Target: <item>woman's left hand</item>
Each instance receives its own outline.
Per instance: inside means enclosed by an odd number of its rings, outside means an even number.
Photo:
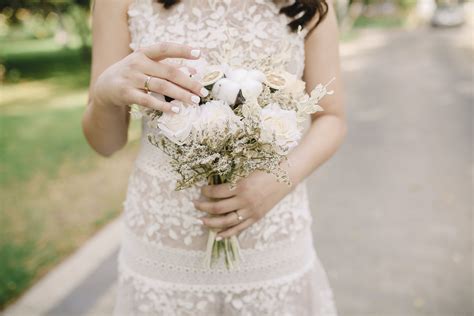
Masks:
[[[281,183],[276,181],[274,176],[263,172],[255,172],[248,177],[239,181],[236,188],[231,190],[229,184],[211,185],[204,186],[201,191],[202,197],[198,200],[194,201],[194,206],[199,210],[206,212],[209,216],[202,217],[203,224],[208,227],[219,231],[218,235],[218,239],[230,237],[235,235],[252,225],[258,221],[293,189],[285,183]]]

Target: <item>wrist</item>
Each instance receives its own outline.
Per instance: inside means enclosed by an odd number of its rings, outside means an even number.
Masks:
[[[106,110],[117,110],[117,107],[122,107],[126,104],[120,104],[114,101],[112,97],[110,91],[114,89],[110,86],[103,80],[102,76],[100,76],[95,83],[91,92],[92,98],[91,97],[92,103],[95,107]]]

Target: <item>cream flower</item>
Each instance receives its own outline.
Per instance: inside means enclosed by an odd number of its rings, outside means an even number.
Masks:
[[[288,93],[296,97],[303,96],[305,93],[306,84],[303,80],[299,79],[294,75],[290,73],[286,72],[282,74],[286,81],[286,85],[283,89],[283,91]]]
[[[227,127],[232,131],[235,131],[240,125],[240,119],[235,114],[230,107],[225,101],[219,100],[210,101],[200,106],[200,114],[198,119],[195,124],[195,128],[199,131],[205,131],[209,134],[215,133],[219,133]]]
[[[173,142],[179,145],[186,143],[192,131],[194,122],[199,116],[199,112],[200,110],[198,106],[186,106],[181,102],[174,100],[170,102],[171,104],[179,107],[180,109],[179,113],[165,112],[157,121],[157,126],[166,137]]]
[[[262,109],[260,115],[260,128],[261,126],[260,140],[264,143],[272,144],[279,154],[287,154],[289,150],[296,146],[298,141],[301,137],[301,134],[298,128],[296,111],[290,110],[285,110],[281,109],[280,105],[276,103],[273,103]]]

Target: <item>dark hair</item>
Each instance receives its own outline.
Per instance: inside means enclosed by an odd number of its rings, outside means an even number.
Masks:
[[[317,23],[308,31],[310,32],[320,24],[326,16],[328,12],[328,5],[326,0],[296,0],[293,4],[280,8],[280,12],[293,19],[288,25],[292,31],[297,31],[300,26],[303,28],[307,26],[309,22],[313,19],[313,17],[317,16]],[[169,8],[181,0],[158,0],[158,2],[163,4],[164,8],[168,9]]]

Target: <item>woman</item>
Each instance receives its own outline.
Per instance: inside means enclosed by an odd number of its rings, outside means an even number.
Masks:
[[[337,23],[332,5],[321,0],[299,0],[293,4],[283,1],[257,0],[96,0],[93,18],[93,61],[89,104],[83,118],[83,128],[90,145],[100,154],[108,157],[126,144],[129,121],[129,105],[136,104],[164,111],[180,111],[169,103],[146,93],[147,89],[189,104],[198,103],[207,93],[201,84],[179,70],[185,64],[192,73],[197,60],[204,56],[209,63],[219,63],[228,56],[242,60],[272,57],[272,61],[305,80],[309,92],[318,84],[337,78],[330,88],[337,92],[320,103],[325,111],[313,116],[304,138],[289,156],[291,164],[288,170],[293,186],[276,182],[273,176],[258,172],[239,182],[236,190],[230,190],[227,184],[191,188],[184,191],[174,191],[175,179],[164,154],[150,144],[145,137],[130,180],[124,213],[124,234],[120,258],[118,296],[115,311],[117,315],[336,315],[331,291],[324,271],[315,253],[312,242],[311,221],[304,179],[331,157],[343,140],[346,128],[343,109],[341,76],[339,72]],[[209,269],[202,264],[209,229],[218,229],[220,238],[238,235],[244,258],[239,270]],[[149,132],[144,124],[144,136]]]

